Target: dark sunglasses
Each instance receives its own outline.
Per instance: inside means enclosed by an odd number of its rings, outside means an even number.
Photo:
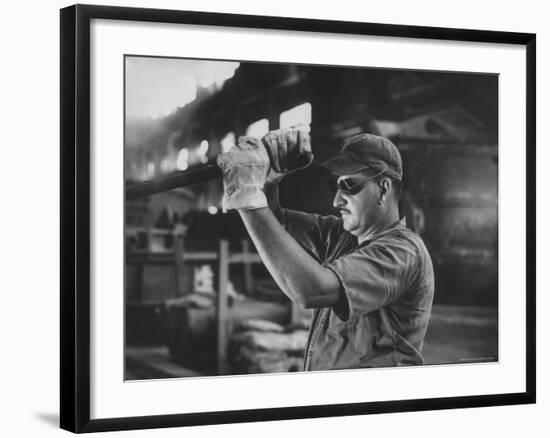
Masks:
[[[360,192],[369,180],[370,181],[375,178],[371,177],[363,179],[357,178],[349,178],[338,180],[337,178],[333,178],[329,179],[329,187],[333,192],[340,191],[347,195],[354,195]]]

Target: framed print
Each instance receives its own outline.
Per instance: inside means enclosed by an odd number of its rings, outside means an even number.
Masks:
[[[162,10],[78,5],[61,11],[61,427],[74,432],[86,432],[535,403],[535,34]]]

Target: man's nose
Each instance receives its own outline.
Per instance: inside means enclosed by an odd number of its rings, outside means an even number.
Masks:
[[[342,197],[342,193],[340,190],[336,190],[333,201],[333,207],[337,208],[342,206],[346,204],[346,202],[343,196]]]

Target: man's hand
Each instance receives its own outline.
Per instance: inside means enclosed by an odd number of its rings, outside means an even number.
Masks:
[[[243,136],[238,139],[238,144],[225,153],[218,156],[217,163],[223,174],[224,194],[222,204],[224,211],[233,209],[250,210],[268,206],[263,189],[270,167],[269,155],[259,139]]]
[[[304,168],[310,165],[313,160],[310,139],[308,133],[298,128],[288,128],[271,131],[262,138],[262,142],[267,150],[271,164],[271,168],[267,180],[268,184],[280,181],[285,175]]]
[[[309,136],[306,132],[294,128],[270,131],[262,140],[252,137],[243,136],[239,137],[238,144],[227,153],[219,155],[217,162],[223,173],[224,194],[222,205],[224,210],[238,209],[243,210],[250,210],[269,206],[263,190],[265,184],[278,182],[287,174],[306,167],[313,161]]]

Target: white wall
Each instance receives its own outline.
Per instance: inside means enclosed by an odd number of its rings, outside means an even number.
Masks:
[[[2,308],[0,315],[1,352],[0,369],[1,430],[4,436],[59,436],[65,433],[56,428],[58,405],[58,255],[59,162],[58,145],[59,60],[58,43],[58,9],[71,3],[56,0],[48,2],[28,1],[6,3],[2,10],[1,118],[1,150],[2,205],[0,245],[0,285]],[[543,3],[530,0],[512,3],[465,0],[458,2],[395,0],[391,2],[361,2],[346,0],[322,3],[291,0],[264,2],[249,0],[127,1],[105,1],[98,3],[119,5],[332,19],[529,32],[538,33],[538,247],[538,290],[539,401],[538,405],[339,418],[135,432],[123,432],[122,436],[251,436],[344,436],[348,434],[377,437],[404,434],[411,437],[520,436],[529,432],[542,437],[549,427],[544,415],[550,408],[548,399],[549,379],[541,371],[548,366],[548,344],[549,318],[542,312],[548,302],[543,293],[549,281],[547,269],[550,258],[543,249],[550,244],[549,234],[541,225],[548,220],[550,173],[542,174],[550,158],[548,149],[541,146],[549,144],[548,129],[543,122],[548,119],[549,87],[546,78],[550,77],[549,58],[550,35]]]

